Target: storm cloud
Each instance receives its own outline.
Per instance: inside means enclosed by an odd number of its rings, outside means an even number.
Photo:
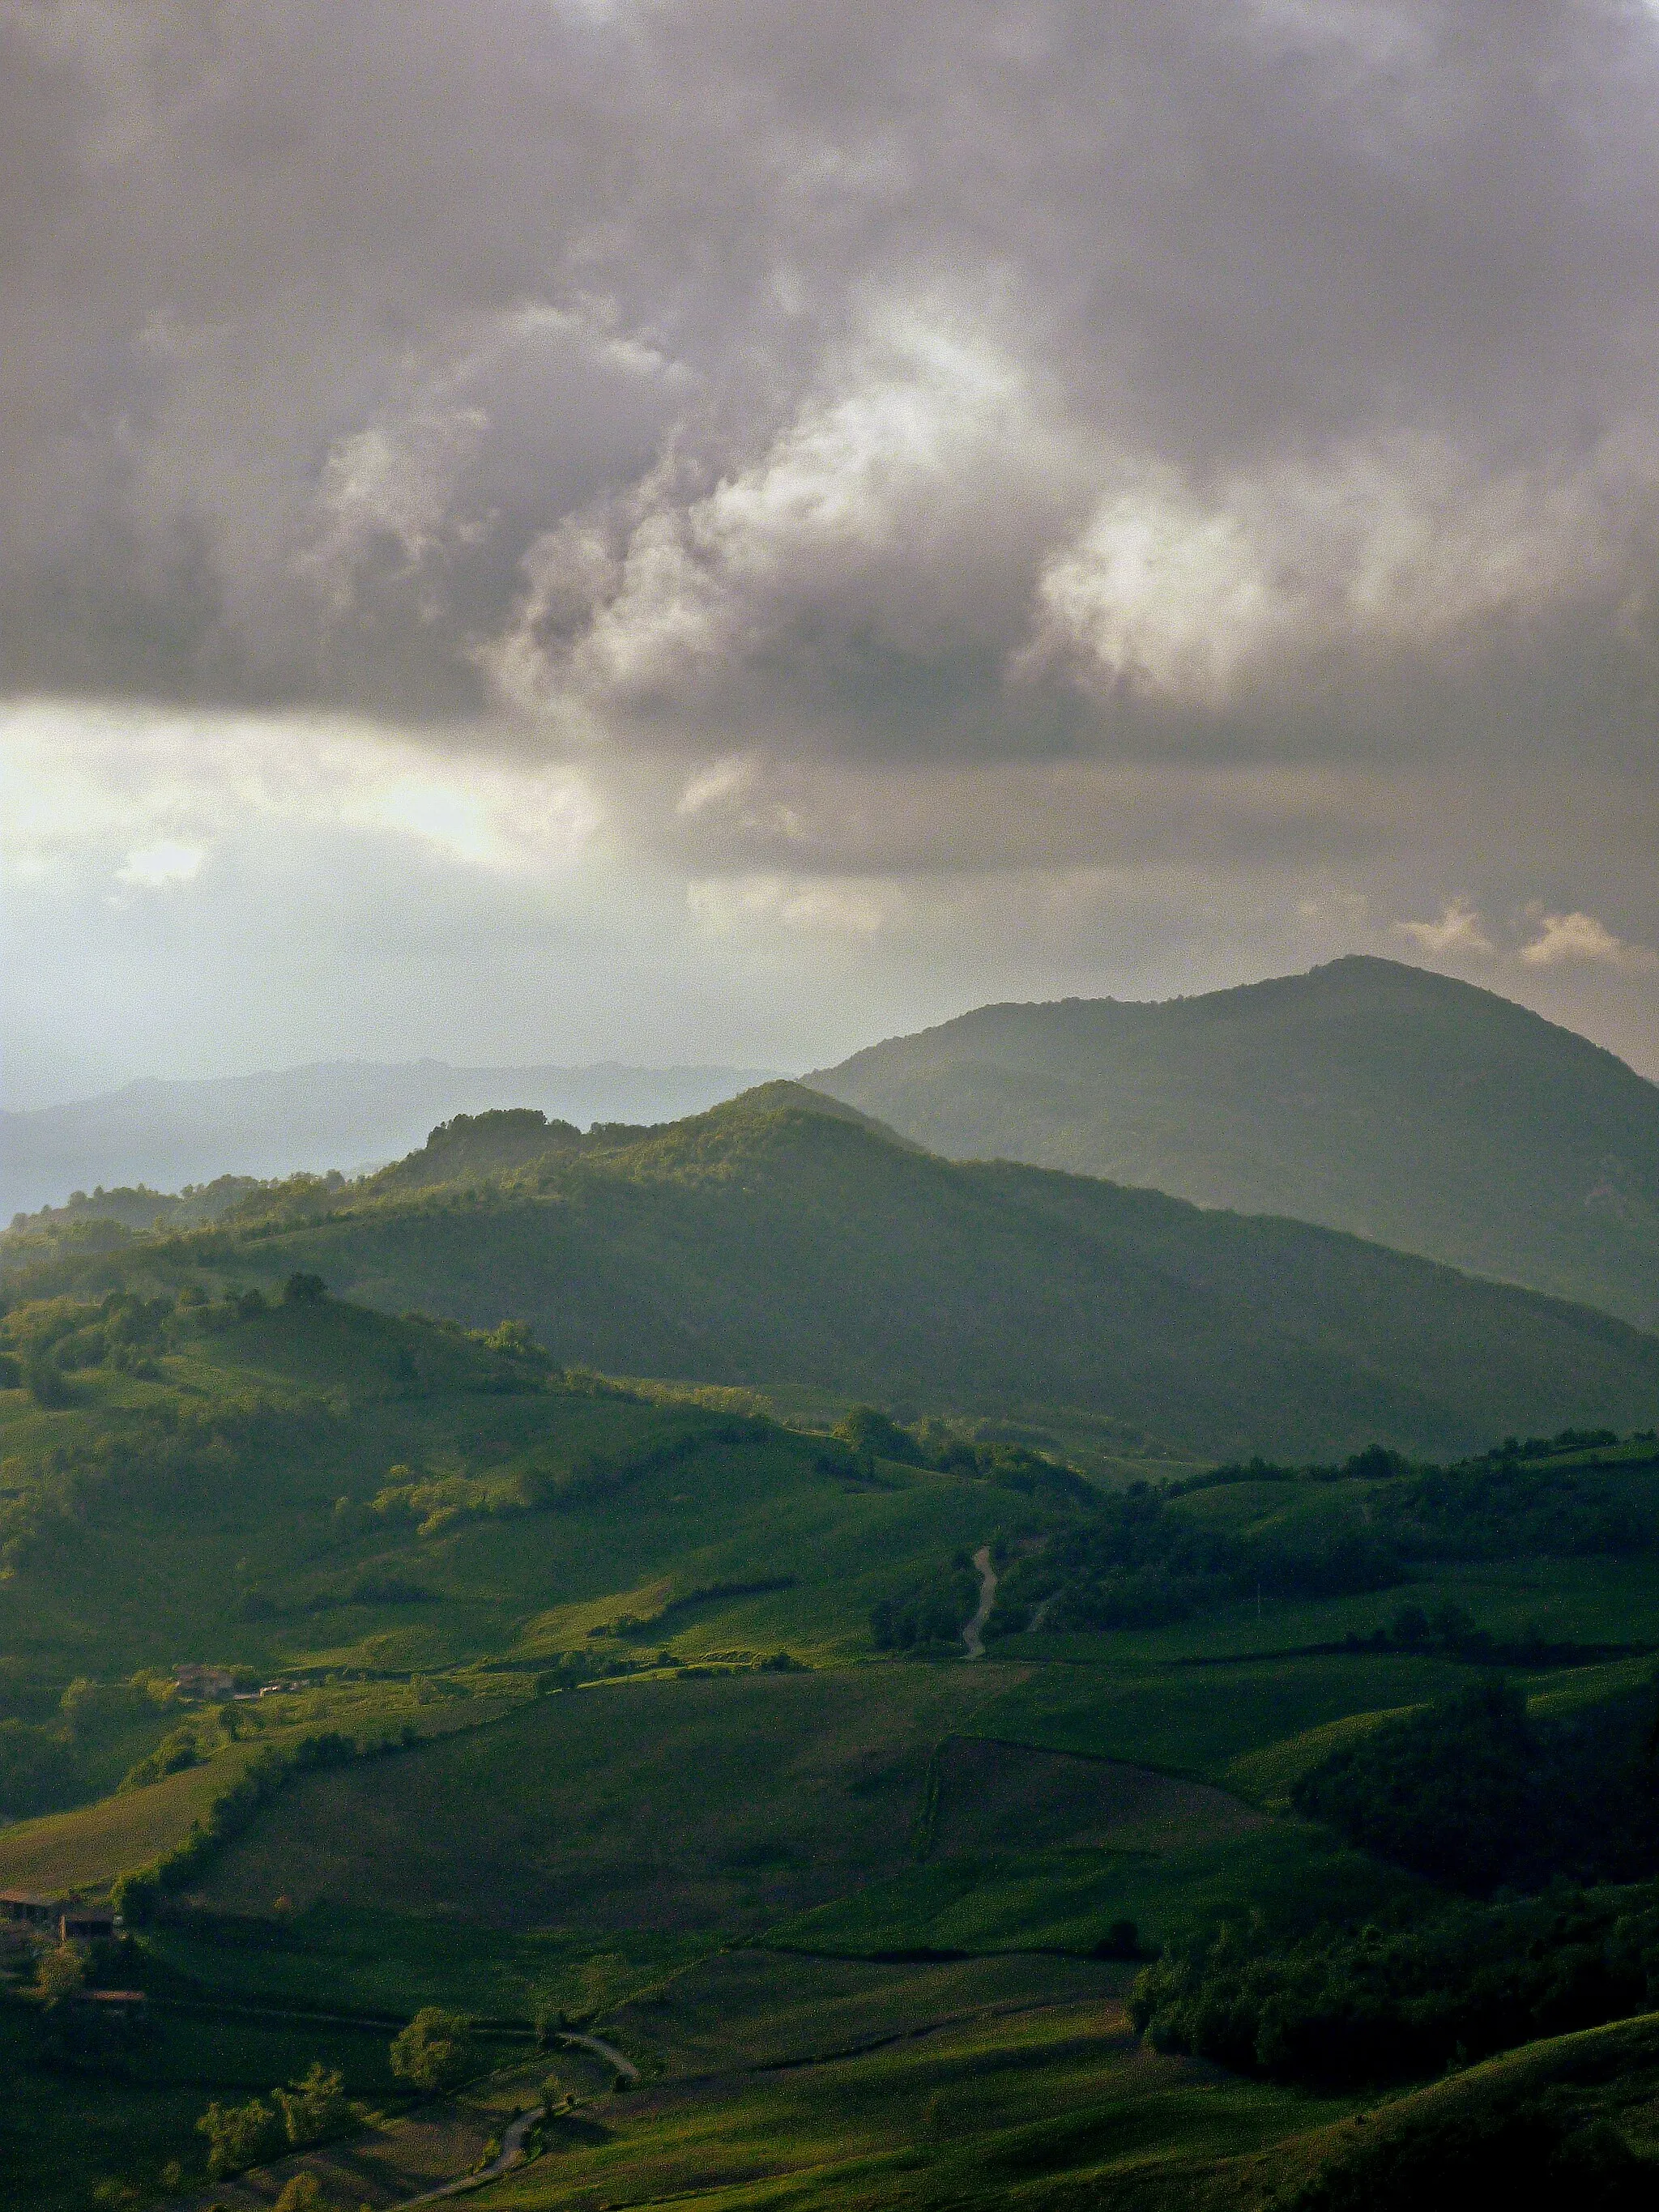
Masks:
[[[413,734],[434,753],[580,771],[608,818],[728,907],[830,879],[1176,865],[1362,881],[1374,933],[1425,957],[1639,972],[1659,915],[1647,876],[1659,663],[1659,19],[1638,0],[1048,0],[782,7],[765,0],[4,0],[0,26],[0,684],[11,696],[347,721]],[[1599,885],[1577,882],[1560,841],[1572,814],[1606,860]]]

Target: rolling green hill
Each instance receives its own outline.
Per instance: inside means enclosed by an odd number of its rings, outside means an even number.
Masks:
[[[149,1996],[147,2026],[107,2047],[30,1989],[31,1954],[0,1953],[0,2048],[33,2125],[0,2127],[0,2195],[52,2212],[208,2201],[198,2116],[327,2064],[385,2118],[304,2158],[331,2205],[391,2204],[479,2160],[487,2137],[554,2085],[532,2161],[480,2194],[486,2209],[700,2192],[709,2203],[899,2206],[1133,2191],[1146,2204],[1238,2203],[1346,2180],[1364,2139],[1343,2126],[1382,2093],[1252,2041],[1257,2020],[1295,2016],[1315,2052],[1334,2045],[1326,2021],[1372,1969],[1395,2089],[1524,2038],[1638,2010],[1659,1963],[1659,1891],[1564,1887],[1626,1876],[1581,1820],[1545,1895],[1472,1899],[1428,1871],[1482,1713],[1586,1777],[1575,1802],[1609,1802],[1598,1760],[1648,1724],[1659,1621],[1659,1443],[1596,1429],[1426,1468],[1371,1449],[1342,1468],[1255,1465],[1113,1491],[933,1419],[906,1432],[866,1409],[835,1435],[786,1428],[721,1389],[628,1388],[560,1366],[513,1322],[483,1333],[341,1302],[291,1265],[274,1295],[252,1286],[311,1238],[582,1212],[613,1191],[770,1194],[766,1163],[830,1139],[820,1219],[879,1170],[995,1186],[781,1094],[647,1138],[615,1131],[483,1184],[384,1185],[338,1216],[302,1188],[270,1216],[30,1264],[81,1276],[81,1297],[15,1297],[0,1328],[0,1884],[120,1897],[131,1924],[88,1970]],[[433,2002],[477,2014],[470,2105],[404,2110],[386,2049],[400,2023]],[[1641,2113],[1553,2060],[1549,2160],[1609,2111],[1603,2154],[1646,2180]],[[1437,1779],[1405,1840],[1306,1816],[1336,1772],[1385,1797],[1397,1757]],[[166,1677],[185,1657],[278,1678],[257,1700],[191,1705]],[[984,1656],[968,1659],[960,1626],[994,1571]],[[1121,2002],[1143,1964],[1152,2027],[1139,2046]],[[224,2181],[222,2202],[270,2203],[294,2160],[244,2189]],[[1629,2045],[1629,2081],[1649,2095],[1646,2046]],[[1220,2029],[1190,1998],[1232,1991]],[[1518,1992],[1480,1993],[1513,1954]],[[1409,2093],[1383,2142],[1420,2125]],[[1503,2104],[1478,2125],[1507,2144]],[[608,2051],[642,2076],[621,2089]]]
[[[986,1006],[936,1029],[878,1044],[805,1080],[949,1158],[1016,1160],[1168,1191],[1206,1206],[1293,1216],[1611,1311],[1646,1328],[1659,1326],[1659,1090],[1607,1052],[1495,994],[1413,967],[1355,955],[1298,975],[1163,1004],[1090,1000]]]
[[[15,1387],[0,1389],[0,1650],[26,1679],[102,1678],[201,1659],[271,1671],[349,1666],[406,1674],[506,1653],[526,1680],[577,1650],[624,1672],[668,1642],[757,1661],[784,1644],[820,1658],[864,1646],[870,1605],[921,1568],[991,1534],[983,1485],[914,1467],[866,1478],[845,1447],[756,1417],[651,1398],[554,1369],[510,1329],[490,1339],[323,1298],[191,1305],[115,1292],[94,1305],[65,1301],[15,1307],[0,1327],[0,1359]],[[1021,1495],[1001,1492],[997,1516],[1012,1526],[1028,1508]]]
[[[1480,1280],[1339,1234],[1290,1221],[1208,1212],[1156,1193],[1006,1164],[951,1164],[921,1152],[816,1093],[777,1085],[660,1131],[551,1134],[545,1150],[495,1179],[423,1185],[421,1158],[341,1194],[309,1184],[200,1231],[137,1240],[110,1259],[53,1257],[24,1237],[7,1245],[19,1291],[149,1267],[157,1282],[278,1283],[295,1269],[317,1272],[339,1294],[393,1310],[414,1307],[488,1327],[507,1314],[526,1322],[559,1363],[750,1386],[787,1382],[931,1410],[1008,1417],[1020,1409],[1079,1407],[1193,1453],[1325,1456],[1376,1440],[1432,1454],[1474,1449],[1498,1435],[1589,1422],[1645,1427],[1659,1411],[1659,1340],[1589,1310]],[[464,1151],[475,1162],[489,1137],[474,1124]]]

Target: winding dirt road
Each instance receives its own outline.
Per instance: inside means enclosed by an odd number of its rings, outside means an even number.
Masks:
[[[992,1564],[989,1546],[981,1546],[973,1556],[973,1563],[981,1577],[981,1593],[977,1611],[963,1627],[962,1635],[969,1659],[979,1659],[984,1656],[983,1629],[994,1605],[999,1579]]]
[[[572,2031],[561,2031],[558,2039],[562,2044],[586,2048],[601,2057],[632,2084],[637,2085],[641,2078],[638,2067],[616,2047],[594,2035]]]
[[[412,2198],[404,2199],[390,2212],[410,2212],[410,2209],[473,2191],[521,2163],[525,2157],[525,2140],[529,2131],[544,2115],[545,2106],[538,2105],[515,2117],[504,2132],[499,2154],[490,2164],[472,2173],[459,2178]]]
[[[514,2118],[503,2134],[500,2153],[490,2165],[400,2203],[392,2212],[413,2212],[413,2208],[469,2192],[518,2166],[525,2160],[525,2141],[531,2129],[546,2115],[546,2106],[539,2104]],[[614,2068],[619,2078],[636,2086],[641,2079],[638,2067],[618,2049],[595,2035],[565,2030],[556,2039],[562,2045],[585,2048]]]

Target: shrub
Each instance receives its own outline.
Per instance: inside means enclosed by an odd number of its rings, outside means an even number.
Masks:
[[[81,1991],[87,1979],[83,1959],[70,1945],[63,1944],[44,1954],[38,1963],[34,1988],[45,2008],[52,2011]]]

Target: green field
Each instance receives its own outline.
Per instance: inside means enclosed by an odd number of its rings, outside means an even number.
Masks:
[[[297,1784],[249,1835],[225,1853],[203,1887],[203,1902],[234,1912],[265,1911],[280,1890],[302,1907],[318,1899],[357,1910],[385,1901],[387,1867],[395,1866],[399,1905],[495,1924],[580,1928],[596,1939],[629,1929],[748,1931],[904,1863],[931,1749],[942,1735],[975,1723],[1002,1693],[1007,1669],[886,1666],[825,1672],[624,1682],[542,1699],[478,1735],[452,1740],[385,1765],[315,1776]]]
[[[1273,1928],[1289,1931],[1358,1913],[1410,1911],[1424,1889],[1301,1824],[1276,1823],[1258,1832],[1187,1844],[1164,1852],[1078,1848],[952,1858],[922,1865],[774,1928],[768,1940],[785,1948],[847,1956],[1056,1950],[1085,1956],[1117,1921],[1132,1921],[1149,1949],[1184,1942],[1224,1921],[1243,1921],[1256,1914]]]
[[[493,2208],[662,2200],[690,2195],[717,2206],[874,2206],[978,2197],[1006,2202],[1060,2172],[1101,2181],[1152,2162],[1210,2160],[1250,2153],[1342,2110],[1255,2085],[1218,2081],[1210,2072],[1136,2050],[1120,2008],[1106,1996],[1034,1998],[1018,1982],[1008,2008],[961,2020],[949,1989],[908,1993],[908,2030],[885,2050],[767,2074],[728,2069],[684,2081],[672,2077],[608,2105],[582,2127],[550,2130],[550,2148],[523,2176],[496,2185],[479,2201]]]

